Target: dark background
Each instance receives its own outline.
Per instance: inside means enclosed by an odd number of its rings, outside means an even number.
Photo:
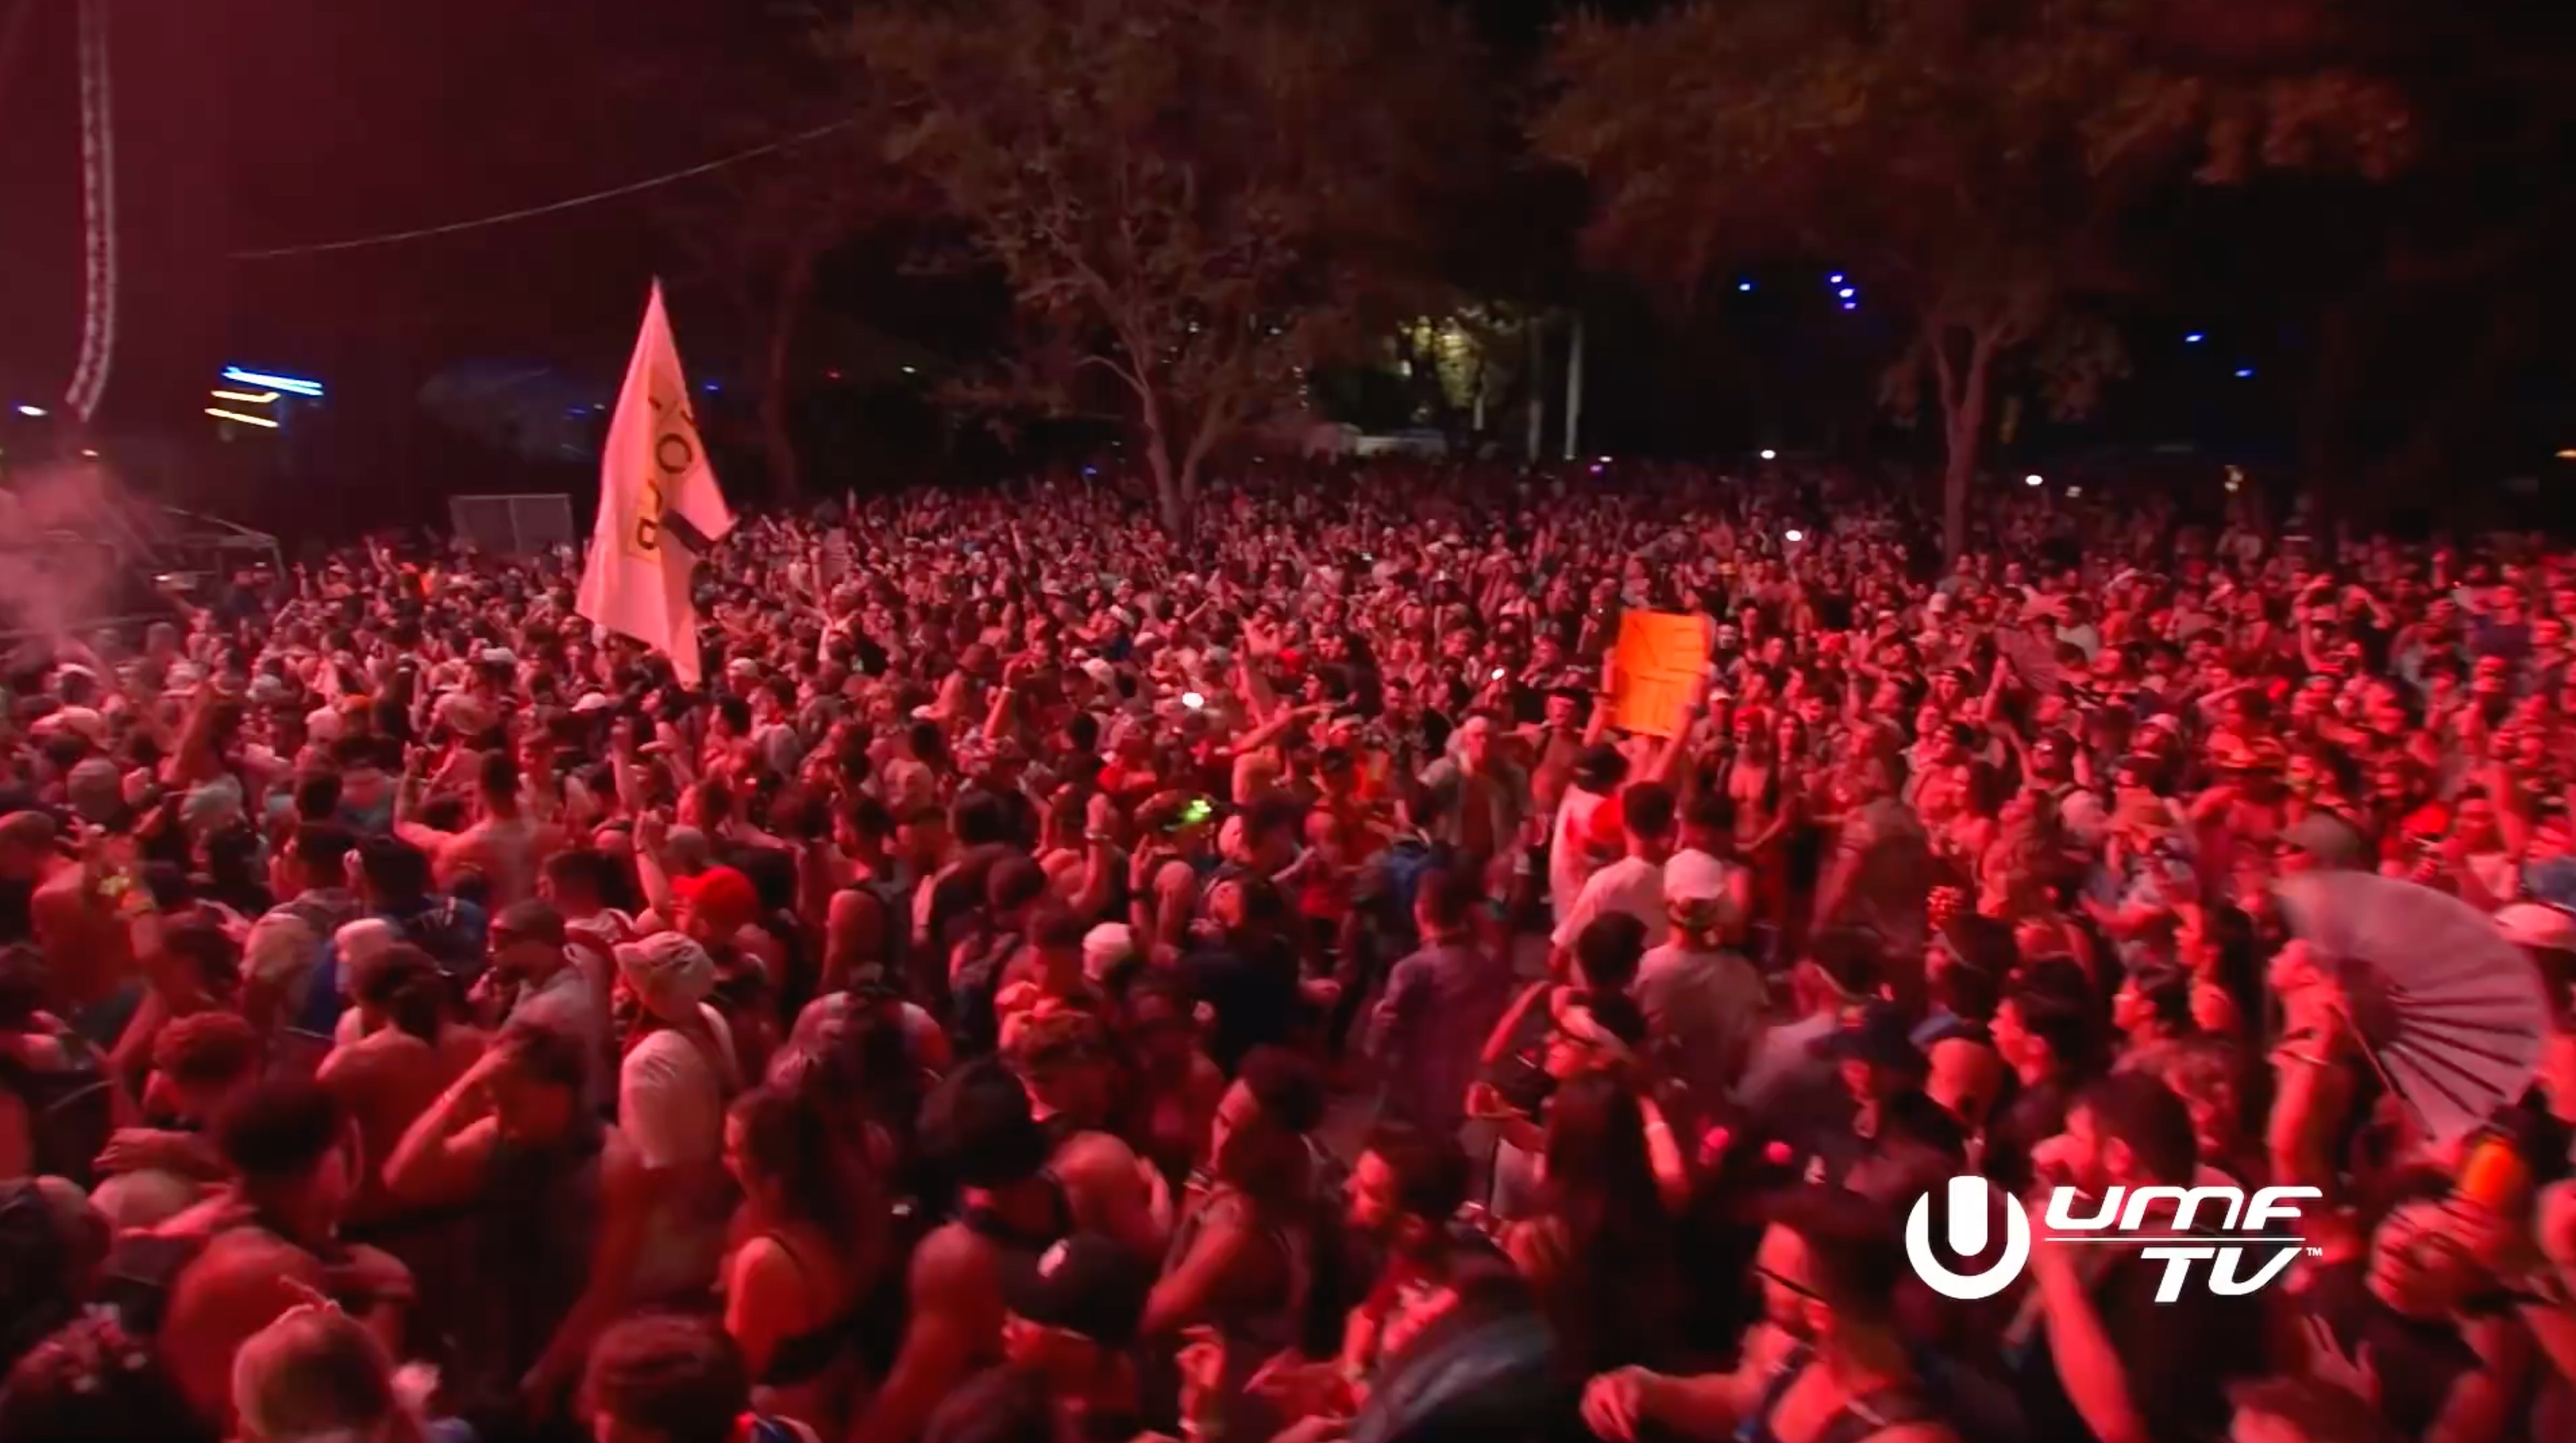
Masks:
[[[108,0],[115,17],[121,273],[116,367],[97,434],[132,485],[307,531],[434,516],[448,492],[582,489],[587,468],[508,456],[432,420],[418,403],[422,383],[458,361],[506,357],[613,388],[649,278],[685,271],[668,226],[674,208],[722,200],[708,181],[514,224],[354,252],[250,261],[229,254],[423,226],[561,199],[699,162],[833,117],[837,106],[808,36],[812,6],[764,0],[465,0],[395,8],[330,0],[239,0],[220,6]],[[2032,413],[1996,459],[2007,467],[2189,444],[2211,459],[2283,462],[2296,450],[2326,310],[2376,253],[2365,243],[2394,207],[2488,215],[2522,204],[2561,178],[2468,169],[2370,194],[2357,183],[2306,181],[2176,195],[2141,239],[2161,275],[2123,310],[2133,369],[2095,418],[2065,427]],[[1821,279],[1831,257],[1760,271],[1754,295],[1716,294],[1696,310],[1601,274],[1567,280],[1589,321],[1585,450],[1701,457],[1764,446],[1908,457],[1930,454],[1931,435],[1893,431],[1856,381],[1888,347],[1878,312],[1839,313]],[[76,355],[82,289],[74,0],[0,0],[0,406],[58,403]],[[2533,337],[2454,439],[2461,475],[2481,487],[2515,474],[2560,480],[2555,449],[2576,443],[2563,332],[2571,287],[2553,259],[2417,297],[2377,324],[2354,444],[2397,445],[2410,402],[2442,383],[2492,315],[2515,315]],[[941,423],[918,391],[882,386],[809,397],[798,419],[816,490],[1006,469],[1026,462]],[[996,333],[993,292],[907,275],[895,246],[845,251],[824,276],[820,327],[849,326],[948,356],[970,356]],[[290,448],[214,444],[197,410],[224,361],[321,377],[332,391],[326,417]],[[743,347],[704,292],[679,282],[671,302],[692,374],[730,382],[748,369]],[[1559,8],[1540,0],[1471,4],[1485,41],[1506,61],[1533,56]],[[709,413],[735,474],[756,473],[734,385]],[[59,429],[0,410],[0,445],[21,456],[65,443]]]

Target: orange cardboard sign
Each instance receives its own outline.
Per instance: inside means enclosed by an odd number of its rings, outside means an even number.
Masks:
[[[1634,733],[1669,738],[1681,729],[1695,689],[1706,673],[1710,641],[1704,615],[1632,611],[1624,612],[1616,650],[1617,685],[1613,695],[1613,720],[1617,726]]]

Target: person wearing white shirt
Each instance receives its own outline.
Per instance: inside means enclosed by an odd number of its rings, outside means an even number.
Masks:
[[[633,1144],[658,1204],[631,1298],[672,1297],[712,1285],[723,1250],[731,1194],[722,1159],[726,1100],[742,1086],[729,1028],[705,999],[714,991],[715,965],[700,944],[676,932],[660,932],[614,949],[621,973],[639,1005],[620,1068],[617,1117],[620,1130]]]
[[[1661,946],[1668,938],[1669,928],[1663,885],[1665,863],[1673,853],[1676,819],[1674,794],[1670,788],[1658,782],[1640,782],[1627,787],[1617,798],[1628,855],[1596,871],[1585,882],[1572,907],[1559,919],[1551,940],[1555,948],[1569,953],[1587,923],[1606,912],[1618,912],[1635,917],[1645,928],[1649,947]]]
[[[1594,845],[1600,807],[1616,805],[1619,788],[1628,771],[1626,760],[1614,746],[1596,745],[1586,748],[1573,769],[1573,778],[1558,806],[1548,856],[1549,890],[1553,915],[1561,919],[1571,914],[1585,883],[1595,870]]]

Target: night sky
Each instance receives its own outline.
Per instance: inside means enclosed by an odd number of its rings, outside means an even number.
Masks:
[[[365,432],[414,425],[412,395],[437,367],[464,358],[524,359],[613,376],[649,277],[680,265],[667,240],[670,209],[721,200],[706,182],[543,219],[347,254],[251,262],[227,254],[437,224],[618,185],[736,150],[841,113],[811,53],[799,0],[472,0],[395,8],[326,0],[235,0],[219,7],[108,0],[116,10],[125,286],[109,426],[143,432],[191,418],[211,366],[224,358],[328,377],[360,458],[410,446]],[[2116,394],[2111,420],[2124,445],[2182,436],[2277,452],[2293,437],[2319,309],[2370,254],[2350,189],[2289,187],[2185,195],[2158,213],[2144,247],[2183,279],[2129,305],[2136,374]],[[1868,424],[1868,390],[1831,384],[1833,368],[1867,365],[1867,344],[1837,355],[1802,310],[1755,312],[1708,326],[1673,326],[1674,306],[1608,275],[1583,282],[1594,329],[1592,420],[1606,448],[1692,453],[1764,442],[1763,425],[1826,436]],[[74,0],[0,0],[0,394],[0,404],[59,397],[76,353],[80,290]],[[2400,397],[2438,380],[2482,308],[2474,295],[2429,294],[2389,319],[2377,385]],[[903,313],[919,288],[882,256],[840,284],[875,293],[849,310],[927,347],[960,349],[975,332],[926,302]],[[2491,469],[2556,438],[2570,383],[2555,347],[2543,347],[2513,382],[2511,444],[2475,464]],[[1473,0],[1478,30],[1509,61],[1533,55],[1559,8],[1548,0]],[[683,283],[673,300],[692,368],[720,373],[737,364],[730,338]],[[2554,265],[2508,277],[2533,292],[2507,308],[2551,325],[2571,307]],[[2458,196],[2433,194],[2419,212],[2473,211]],[[1790,272],[1764,294],[1786,296],[1813,278]],[[2515,174],[2500,201],[2517,205],[2527,177]],[[2199,349],[2178,344],[2191,329],[2219,338]]]

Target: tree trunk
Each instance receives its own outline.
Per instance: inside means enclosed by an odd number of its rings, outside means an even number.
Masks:
[[[801,462],[792,433],[792,365],[797,322],[812,291],[818,256],[810,244],[799,243],[789,257],[773,302],[765,360],[765,379],[758,413],[771,498],[784,503],[802,492]]]
[[[1954,563],[1967,547],[1967,504],[1980,459],[1989,400],[1991,365],[2000,340],[1990,326],[1973,333],[1970,363],[1964,378],[1954,378],[1944,350],[1942,398],[1945,424],[1945,463],[1943,493],[1943,539],[1945,559]]]
[[[1158,515],[1165,532],[1175,540],[1185,539],[1188,530],[1189,510],[1181,479],[1173,465],[1165,437],[1157,421],[1149,415],[1144,437],[1149,468],[1154,484]]]

